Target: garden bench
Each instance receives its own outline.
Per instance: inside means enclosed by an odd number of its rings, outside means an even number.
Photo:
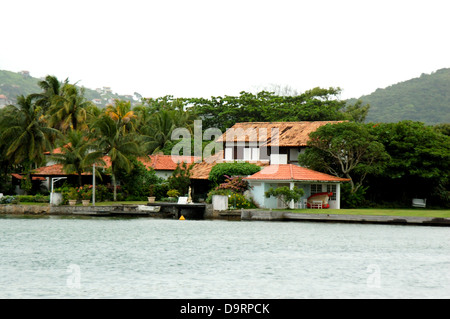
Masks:
[[[425,208],[426,206],[426,199],[413,198],[412,201],[412,206],[415,207],[420,207]]]

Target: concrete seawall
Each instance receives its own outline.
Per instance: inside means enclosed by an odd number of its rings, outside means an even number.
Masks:
[[[439,226],[450,226],[450,218],[422,217],[396,216],[366,215],[351,215],[329,214],[299,213],[294,213],[283,211],[251,210],[241,211],[241,220],[266,221],[272,220],[277,221],[284,221],[325,222],[358,223],[386,224],[403,225]]]
[[[283,221],[316,222],[353,223],[390,224],[399,225],[440,226],[450,226],[450,218],[422,217],[394,216],[366,215],[352,215],[305,213],[294,213],[287,211],[253,209],[249,210],[219,211],[212,210],[212,205],[206,205],[203,217],[205,219],[233,220],[254,221]],[[136,216],[160,218],[177,218],[179,217],[171,211],[157,210],[150,211],[148,205],[144,211],[141,205],[90,206],[61,206],[17,205],[0,205],[0,215],[41,215],[92,216]]]

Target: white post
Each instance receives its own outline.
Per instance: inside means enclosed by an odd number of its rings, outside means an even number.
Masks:
[[[93,189],[92,194],[92,206],[95,206],[95,164],[93,164],[93,178],[92,185]]]
[[[53,179],[52,177],[51,180],[51,187],[50,200],[50,204],[53,204],[53,200],[54,186],[54,182],[56,182],[63,179],[65,179],[68,177],[60,177]]]
[[[50,200],[50,204],[54,203],[53,202],[52,200],[53,196],[53,191],[54,193],[53,188],[54,190],[53,183],[53,179],[52,177],[50,178],[51,186]]]
[[[340,209],[340,183],[337,183],[336,186],[336,209]]]
[[[295,207],[294,200],[291,200],[290,204],[289,202],[289,207],[292,209],[296,208]],[[290,182],[290,190],[293,190],[295,185],[295,183],[294,182]]]

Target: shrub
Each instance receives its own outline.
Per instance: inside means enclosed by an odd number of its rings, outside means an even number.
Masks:
[[[233,194],[229,195],[228,204],[229,208],[234,207],[238,209],[244,208],[245,209],[256,208],[256,205],[251,201],[246,199],[244,195],[236,193],[231,193]]]
[[[187,194],[190,183],[190,171],[194,165],[194,163],[193,163],[188,166],[184,161],[181,165],[177,163],[177,166],[172,175],[168,178],[168,182],[170,189],[175,189],[181,194]]]
[[[245,176],[252,175],[259,171],[260,171],[261,167],[255,164],[248,163],[246,162],[242,163],[238,162],[234,162],[232,163],[219,163],[214,166],[211,170],[209,174],[209,178],[213,183],[218,184],[225,182],[226,178],[225,176]]]
[[[365,195],[368,188],[369,187],[365,187],[361,186],[356,192],[351,192],[351,187],[348,183],[344,183],[341,188],[341,198],[342,208],[355,208],[364,207],[368,205],[368,201],[365,199]]]
[[[168,183],[163,183],[161,184],[155,184],[153,195],[153,197],[154,195],[156,200],[161,200],[161,199],[166,197],[167,191],[169,190],[169,186]]]
[[[179,194],[178,190],[174,189],[170,189],[172,190],[167,191],[167,196],[172,197],[178,197],[180,196],[180,192]]]
[[[16,196],[16,199],[19,201],[17,202],[32,203],[40,203],[49,202],[49,196],[45,196],[38,194],[36,195],[20,195]]]
[[[18,204],[19,202],[19,201],[16,196],[11,196],[7,195],[0,198],[0,204]]]
[[[68,199],[75,200],[79,199],[79,195],[76,188],[72,187],[70,187],[67,193]]]
[[[76,189],[80,197],[85,200],[92,199],[92,185],[85,185],[80,187],[79,187]]]
[[[265,197],[268,198],[271,196],[277,197],[279,199],[289,208],[289,204],[291,201],[298,202],[303,195],[304,195],[304,193],[303,189],[295,187],[291,190],[288,186],[282,186],[284,187],[279,187],[275,189],[274,188],[270,188],[266,193],[265,191]]]
[[[239,176],[231,177],[225,175],[226,179],[226,181],[218,186],[216,189],[231,190],[231,191],[236,193],[243,194],[245,191],[250,189],[249,183],[245,180],[242,179],[244,178]]]

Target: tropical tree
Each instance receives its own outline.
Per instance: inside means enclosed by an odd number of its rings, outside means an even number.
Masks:
[[[130,132],[134,132],[136,128],[135,125],[135,121],[137,118],[136,114],[131,109],[131,102],[127,101],[116,99],[113,104],[111,104],[106,107],[105,114],[115,121],[116,123],[124,133]]]
[[[154,114],[153,114],[147,125],[143,130],[145,137],[145,143],[146,149],[148,153],[152,153],[157,152],[163,149],[166,145],[171,143],[171,138],[173,130],[177,127],[174,119],[174,115],[173,111],[167,110],[163,110],[159,112]]]
[[[86,121],[88,116],[88,108],[92,106],[92,102],[88,101],[84,96],[84,89],[78,89],[75,85],[66,83],[62,88],[62,94],[55,96],[52,100],[52,104],[49,110],[50,122],[51,125],[59,129],[63,132],[67,132],[71,129],[75,130],[80,129],[87,129]]]
[[[428,198],[432,200],[429,204],[450,205],[450,195],[448,191],[450,183],[450,136],[443,134],[438,130],[421,122],[403,121],[396,123],[381,123],[373,125],[372,130],[378,141],[382,143],[390,156],[390,160],[387,164],[382,175],[371,179],[377,187],[372,187],[377,194],[395,193],[397,198],[404,202],[409,204],[412,197]]]
[[[94,123],[93,132],[97,138],[98,148],[102,153],[102,154],[110,157],[111,165],[112,179],[114,190],[114,201],[117,201],[117,185],[116,176],[120,170],[125,170],[128,174],[133,167],[130,157],[141,155],[141,150],[137,142],[136,136],[131,133],[127,133],[122,130],[121,126],[108,116],[102,116]]]
[[[42,112],[42,108],[36,105],[36,97],[31,95],[25,96],[22,95],[17,97],[17,105],[10,105],[5,112],[5,116],[2,120],[3,123],[8,123],[1,136],[0,140],[0,144],[4,145],[6,150],[5,157],[13,164],[22,164],[25,168],[27,175],[27,179],[31,181],[30,172],[33,165],[42,165],[45,160],[44,153],[52,148],[52,142],[59,133],[56,129],[48,127]]]
[[[102,151],[97,150],[95,142],[91,140],[81,131],[70,130],[67,134],[62,147],[60,148],[58,153],[53,153],[51,158],[57,162],[63,165],[63,170],[68,174],[78,174],[78,185],[82,187],[82,174],[91,168],[95,164],[106,164],[102,159],[103,154]]]
[[[261,122],[294,121],[342,120],[350,117],[344,113],[346,101],[339,99],[341,88],[333,88],[325,89],[317,87],[294,96],[282,96],[276,95],[272,92],[263,91],[256,94],[245,92],[241,92],[239,96],[211,97],[211,99],[199,98],[193,98],[188,100],[195,114],[203,120],[203,126],[207,128],[218,128],[223,131],[239,122]]]
[[[60,96],[62,93],[62,87],[68,84],[68,78],[62,83],[58,80],[56,76],[47,75],[44,80],[38,82],[39,86],[44,92],[31,95],[36,98],[36,105],[40,106],[44,109],[44,113],[48,111],[52,105],[53,102],[56,96]]]
[[[172,174],[168,179],[169,188],[177,190],[180,194],[188,194],[188,191],[190,183],[190,172],[192,168],[194,165],[194,163],[189,164],[189,165],[185,162],[180,163],[182,164],[178,163],[176,168]]]
[[[189,109],[185,109],[186,99],[174,98],[171,96],[165,96],[154,99],[150,98],[142,99],[143,104],[132,109],[137,117],[136,122],[136,126],[137,132],[141,135],[143,144],[147,153],[163,152],[165,154],[170,154],[172,147],[180,141],[172,140],[172,132],[177,128],[186,128],[191,134],[193,131],[194,121],[198,117]]]
[[[375,135],[370,132],[370,125],[351,122],[344,122],[336,124],[328,124],[321,127],[309,135],[308,147],[303,154],[299,154],[299,163],[313,169],[326,172],[335,176],[349,178],[351,187],[351,193],[356,193],[363,184],[364,180],[368,174],[381,174],[390,157],[386,151],[383,144],[377,141]]]
[[[290,204],[293,200],[294,203],[299,201],[304,194],[304,190],[295,186],[292,190],[287,186],[283,186],[283,187],[274,188],[270,188],[269,190],[264,193],[265,197],[268,198],[272,196],[277,198],[283,203],[285,207],[290,208]]]

